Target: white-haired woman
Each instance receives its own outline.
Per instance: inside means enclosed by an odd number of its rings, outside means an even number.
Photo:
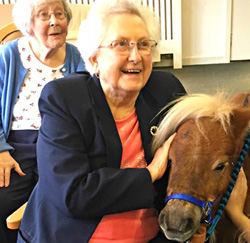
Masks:
[[[38,101],[41,91],[45,84],[52,80],[63,77],[72,72],[84,70],[84,63],[79,52],[76,47],[65,42],[72,14],[66,0],[17,0],[13,10],[13,17],[16,25],[25,36],[6,44],[1,48],[0,57],[0,91],[1,103],[0,112],[0,196],[1,200],[0,207],[0,233],[1,243],[9,243],[16,242],[17,232],[7,229],[5,221],[7,216],[28,200],[30,194],[36,182],[36,142],[41,120],[38,108]]]
[[[88,18],[80,30],[79,46],[89,73],[78,73],[64,79],[48,83],[42,92],[39,104],[42,120],[37,146],[39,180],[30,197],[19,231],[18,242],[68,242],[81,243],[86,242],[95,243],[148,242],[158,236],[158,209],[162,208],[166,191],[167,178],[164,176],[167,165],[168,150],[173,136],[153,156],[150,151],[152,135],[159,118],[153,119],[164,105],[185,91],[179,80],[169,73],[152,71],[152,57],[159,41],[159,24],[155,19],[152,11],[140,5],[140,1],[133,0],[98,0],[92,5]]]

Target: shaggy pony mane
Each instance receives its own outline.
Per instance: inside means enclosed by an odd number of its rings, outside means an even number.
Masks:
[[[190,119],[194,119],[199,126],[199,118],[205,117],[209,117],[215,121],[220,122],[225,131],[227,132],[227,128],[230,127],[230,117],[237,105],[229,100],[224,93],[218,93],[214,95],[200,94],[194,94],[182,96],[181,98],[175,100],[164,107],[161,112],[168,109],[171,105],[171,108],[165,113],[164,117],[159,124],[157,131],[153,139],[152,147],[153,153],[167,140],[169,136],[176,132],[180,125]]]

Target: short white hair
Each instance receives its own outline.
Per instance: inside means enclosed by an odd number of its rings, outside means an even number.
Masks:
[[[69,25],[71,18],[72,20],[72,12],[66,0],[17,0],[15,4],[14,5],[12,12],[14,22],[17,27],[22,33],[23,35],[28,36],[30,35],[31,25],[33,17],[35,7],[43,3],[57,2],[61,2],[62,3],[67,16],[67,21]]]
[[[129,13],[134,14],[140,17],[144,22],[146,26],[149,35],[149,39],[155,40],[158,44],[160,39],[160,24],[158,19],[155,15],[152,9],[146,6],[141,6],[141,1],[137,0],[96,0],[92,6],[89,12],[87,19],[83,21],[80,27],[77,42],[77,46],[85,62],[86,69],[93,75],[95,71],[93,67],[89,61],[89,58],[93,56],[98,48],[102,43],[104,39],[107,29],[106,21],[105,21],[110,14],[123,13]],[[158,48],[153,49],[153,56],[158,54]]]

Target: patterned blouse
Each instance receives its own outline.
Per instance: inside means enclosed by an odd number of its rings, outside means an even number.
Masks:
[[[63,64],[55,68],[48,67],[39,61],[34,54],[31,49],[27,37],[23,37],[18,40],[18,48],[21,60],[23,65],[28,71],[23,84],[21,88],[14,108],[13,115],[13,120],[11,130],[39,130],[41,123],[41,119],[38,107],[38,101],[42,90],[45,85],[49,82],[56,79],[63,77],[61,70]]]

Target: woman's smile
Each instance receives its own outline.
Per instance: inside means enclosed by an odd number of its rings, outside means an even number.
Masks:
[[[126,69],[121,71],[125,74],[131,74],[129,75],[138,74],[142,72],[143,71],[140,69]]]

